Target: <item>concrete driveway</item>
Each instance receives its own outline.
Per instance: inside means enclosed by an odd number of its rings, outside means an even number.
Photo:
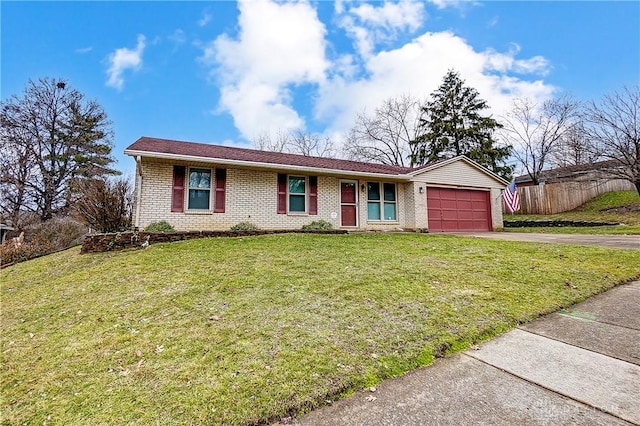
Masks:
[[[564,234],[523,233],[515,232],[480,232],[478,233],[456,233],[455,235],[511,241],[524,241],[529,242],[552,243],[587,245],[593,245],[611,248],[636,249],[640,250],[640,235],[596,235]]]

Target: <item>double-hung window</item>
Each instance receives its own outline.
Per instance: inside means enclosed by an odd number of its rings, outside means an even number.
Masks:
[[[210,210],[211,202],[211,169],[191,168],[189,169],[188,188],[188,203],[187,208],[190,210]]]
[[[305,177],[297,176],[288,176],[288,211],[291,213],[306,213],[307,186]]]
[[[368,216],[368,220],[377,221],[397,221],[396,183],[367,182],[367,195],[368,201],[367,206]]]

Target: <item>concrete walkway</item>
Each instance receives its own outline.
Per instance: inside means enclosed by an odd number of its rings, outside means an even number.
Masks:
[[[439,359],[430,366],[413,371],[400,378],[384,381],[375,389],[364,391],[287,423],[302,425],[501,425],[525,424],[530,425],[640,425],[640,280],[613,289],[574,306],[524,325],[478,347],[445,359]],[[508,236],[529,236],[533,234],[493,233]],[[554,242],[578,243],[572,234],[569,239]],[[557,239],[563,239],[556,234],[534,234]],[[631,248],[635,248],[636,240],[631,240]]]

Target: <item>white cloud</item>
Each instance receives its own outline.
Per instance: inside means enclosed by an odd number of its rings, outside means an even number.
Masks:
[[[197,24],[201,27],[205,26],[211,21],[212,17],[211,13],[207,10],[206,9],[203,13],[202,17],[198,20]]]
[[[223,34],[205,46],[201,60],[212,67],[221,95],[216,113],[231,113],[236,127],[244,138],[250,139],[259,134],[304,127],[311,120],[325,128],[325,135],[338,138],[354,124],[356,115],[365,109],[372,111],[386,98],[409,94],[423,100],[438,87],[449,68],[458,71],[468,86],[475,88],[488,103],[494,116],[502,115],[510,108],[514,97],[526,97],[537,101],[551,97],[555,88],[541,79],[552,67],[545,57],[520,58],[517,44],[504,53],[489,49],[479,52],[465,40],[451,32],[429,32],[418,34],[409,42],[382,50],[378,44],[393,41],[399,33],[414,33],[421,29],[425,5],[402,0],[396,3],[355,4],[339,1],[335,3],[336,20],[353,38],[357,47],[354,52],[339,46],[331,46],[333,54],[330,62],[326,55],[327,32],[315,9],[307,2],[279,3],[266,0],[241,1],[237,35]],[[301,116],[293,105],[293,92],[301,85],[310,85],[311,89],[307,99],[313,108],[313,117]]]
[[[181,29],[176,29],[172,34],[167,37],[169,41],[173,43],[176,47],[181,45],[185,43],[186,41],[186,37],[185,32]]]
[[[442,79],[449,69],[457,70],[468,86],[476,88],[491,107],[491,112],[495,115],[502,114],[508,110],[514,97],[529,97],[533,99],[543,99],[552,95],[554,88],[540,80],[532,81],[517,78],[510,74],[528,71],[540,72],[549,63],[544,58],[516,59],[517,50],[501,53],[490,50],[477,52],[463,39],[450,32],[426,33],[399,48],[376,53],[366,60],[364,64],[366,77],[355,77],[337,74],[321,86],[315,107],[316,119],[329,124],[329,131],[345,131],[353,125],[356,115],[364,109],[372,110],[386,98],[405,93],[424,99],[442,83]]]
[[[236,126],[244,137],[251,138],[262,132],[303,127],[304,121],[293,108],[289,88],[293,85],[299,85],[309,83],[316,84],[325,80],[325,71],[329,65],[325,57],[325,27],[319,20],[315,9],[306,3],[277,3],[265,0],[239,2],[240,15],[239,20],[240,31],[236,39],[224,34],[206,46],[201,60],[214,66],[214,75],[220,83],[221,96],[219,110],[231,112]]]
[[[493,49],[489,49],[485,52],[486,60],[485,68],[490,71],[507,72],[513,72],[523,74],[532,74],[547,75],[550,70],[551,66],[548,60],[541,56],[537,56],[527,59],[515,59],[520,50],[520,46],[513,43],[511,49],[507,52],[503,53],[497,52]]]
[[[124,83],[123,73],[129,69],[135,71],[139,70],[142,66],[142,56],[145,46],[145,35],[138,35],[136,48],[133,50],[126,48],[119,48],[109,55],[108,59],[109,67],[107,71],[108,76],[107,85],[118,90],[122,90]]]
[[[416,31],[424,22],[424,3],[408,0],[401,0],[397,3],[387,1],[378,6],[359,2],[357,6],[346,8],[343,3],[336,4],[336,12],[342,16],[338,23],[354,41],[358,53],[363,57],[370,56],[377,44],[395,40],[399,33]]]
[[[349,9],[350,13],[354,14],[364,23],[391,29],[396,28],[407,28],[411,30],[417,29],[422,23],[424,11],[423,3],[405,0],[402,0],[397,3],[385,2],[380,6],[375,6],[365,3]]]
[[[428,0],[428,2],[433,4],[439,9],[443,9],[449,7],[455,7],[460,8],[464,6],[474,6],[478,4],[478,2],[473,0]]]
[[[93,50],[93,47],[91,46],[89,46],[87,47],[75,49],[75,52],[79,54],[84,54],[89,52]]]

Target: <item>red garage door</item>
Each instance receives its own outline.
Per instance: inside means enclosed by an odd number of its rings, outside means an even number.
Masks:
[[[491,231],[490,199],[488,191],[483,191],[427,187],[427,194],[428,226],[430,232],[461,231]]]

